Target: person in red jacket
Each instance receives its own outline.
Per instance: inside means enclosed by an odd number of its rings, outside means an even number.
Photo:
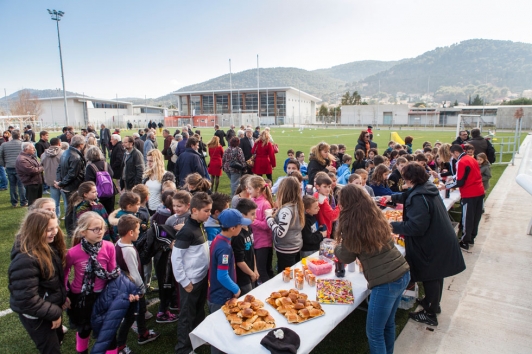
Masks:
[[[451,153],[456,161],[455,178],[453,182],[444,187],[448,189],[458,187],[461,194],[462,216],[462,237],[460,243],[461,249],[469,250],[469,245],[474,244],[474,240],[478,232],[478,226],[481,219],[483,208],[483,204],[485,193],[482,181],[482,177],[478,163],[475,158],[466,154],[460,145],[452,145],[450,149]]]
[[[254,165],[252,171],[255,174],[261,176],[265,174],[268,179],[272,182],[272,171],[276,166],[276,161],[274,149],[272,144],[270,141],[270,135],[268,131],[264,130],[260,135],[259,139],[256,140],[251,153],[255,155]]]
[[[317,192],[313,195],[318,201],[319,207],[319,211],[316,217],[317,221],[320,226],[325,225],[327,233],[326,237],[330,238],[331,235],[333,222],[337,220],[340,212],[339,208],[333,209],[329,203],[329,197],[331,194],[331,189],[332,181],[330,177],[323,172],[317,172],[315,180],[315,185]]]

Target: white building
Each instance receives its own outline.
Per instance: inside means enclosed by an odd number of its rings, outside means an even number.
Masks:
[[[103,123],[107,126],[112,127],[125,127],[126,122],[133,116],[133,107],[131,102],[118,101],[81,96],[71,96],[67,98],[67,108],[69,120],[68,124],[77,128],[85,127],[90,124],[96,127]],[[64,97],[53,97],[36,99],[40,102],[42,112],[38,119],[42,127],[47,128],[60,128],[67,125],[65,116],[64,101]]]
[[[345,125],[361,126],[370,125],[407,125],[408,123],[410,110],[407,104],[385,104],[381,105],[359,105],[341,106],[341,117],[340,124]]]
[[[316,105],[321,99],[292,87],[272,87],[270,88],[259,88],[225,90],[174,92],[178,99],[178,109],[180,117],[209,116],[214,116],[219,125],[227,126],[233,124],[237,126],[242,124],[261,125],[316,124]],[[260,95],[260,103],[258,98]]]

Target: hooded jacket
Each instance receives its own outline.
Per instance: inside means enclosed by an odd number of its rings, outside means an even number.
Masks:
[[[116,336],[117,331],[130,306],[129,295],[131,294],[135,295],[139,294],[139,289],[126,275],[121,274],[118,278],[111,280],[100,294],[93,307],[91,319],[91,323],[94,337],[97,338],[95,343],[90,354],[105,354]]]
[[[204,160],[203,156],[192,148],[186,148],[185,151],[180,154],[175,165],[174,170],[174,174],[179,178],[178,185],[180,188],[185,184],[185,180],[188,175],[197,172],[204,178],[210,181],[210,177],[207,171],[207,167]]]
[[[44,168],[40,164],[34,154],[28,154],[22,150],[19,155],[16,161],[16,171],[23,185],[42,185],[44,180],[43,179],[43,172]]]
[[[60,146],[50,146],[41,156],[41,163],[44,168],[44,180],[47,185],[53,186],[56,176],[57,169],[59,165],[61,156],[64,153]]]
[[[10,300],[10,307],[14,312],[50,321],[56,321],[62,314],[62,306],[65,302],[66,298],[66,289],[63,281],[64,273],[62,262],[56,250],[52,247],[52,261],[54,268],[54,275],[49,279],[43,278],[39,264],[37,260],[26,253],[22,253],[20,249],[20,243],[16,241],[11,252],[11,262],[8,269]]]
[[[330,163],[329,159],[325,159],[325,165],[322,165],[315,157],[311,156],[309,159],[309,162],[307,167],[308,175],[308,184],[313,185],[314,185],[314,181],[315,177],[318,172],[323,172],[327,173],[328,171],[326,167],[330,164]]]
[[[465,269],[465,264],[456,235],[450,220],[445,206],[437,188],[429,180],[425,184],[416,186],[406,192],[392,195],[392,201],[404,204],[403,222],[391,222],[393,232],[405,236],[406,259],[410,267],[412,281],[430,281],[452,276],[461,272]]]

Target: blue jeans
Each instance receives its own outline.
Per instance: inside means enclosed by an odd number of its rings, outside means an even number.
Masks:
[[[231,197],[234,196],[236,190],[238,186],[241,175],[240,173],[234,173],[226,172],[226,173],[230,180],[231,196]]]
[[[376,286],[371,290],[371,294],[368,309],[366,328],[366,332],[371,353],[385,354],[392,354],[394,349],[395,335],[395,315],[403,293],[407,286],[410,280],[410,273],[408,272],[396,281]]]
[[[50,186],[50,189],[51,197],[54,201],[56,206],[56,215],[59,220],[60,217],[60,203],[61,193],[60,189],[58,189],[52,186]]]
[[[19,177],[18,176],[15,168],[6,168],[7,173],[9,181],[10,193],[11,205],[16,206],[18,202],[19,196],[20,194],[20,206],[24,206],[28,204],[26,197],[26,192],[24,187]],[[17,186],[18,188],[18,194],[17,191]]]
[[[6,172],[4,166],[0,166],[0,189],[7,189],[8,185],[8,182]]]

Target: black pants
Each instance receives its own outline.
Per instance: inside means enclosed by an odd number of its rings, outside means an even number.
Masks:
[[[104,198],[100,198],[99,201],[104,207],[107,213],[107,214],[111,214],[114,211],[115,207],[115,196],[113,195],[112,197]]]
[[[25,185],[26,193],[26,197],[28,201],[28,206],[31,206],[35,200],[42,197],[43,193],[43,185],[41,184],[33,184],[29,185]]]
[[[161,257],[155,257],[154,262],[155,271],[157,278],[159,286],[159,312],[166,312],[171,304],[173,290],[174,290],[175,279],[173,273],[170,256],[170,251],[162,253]]]
[[[428,281],[422,281],[425,292],[425,300],[429,307],[427,311],[435,315],[437,309],[440,305],[442,295],[444,278]]]
[[[175,166],[175,163],[170,160],[168,160],[167,165],[167,171],[173,171]]]
[[[118,331],[117,336],[117,346],[119,347],[125,345],[127,340],[129,330],[135,320],[137,321],[138,331],[139,336],[146,335],[147,330],[146,325],[145,315],[146,309],[146,300],[144,296],[139,299],[137,307],[137,302],[132,302]]]
[[[101,149],[101,150],[105,158],[107,158],[107,154],[108,148],[107,143],[103,142],[102,141],[100,145]]]
[[[274,181],[272,179],[272,174],[265,174],[267,179],[269,179],[273,184]],[[261,176],[262,178],[262,175],[258,175]]]
[[[264,283],[270,279],[273,278],[274,274],[272,266],[273,256],[273,251],[272,247],[266,247],[262,248],[255,249],[255,253],[257,266],[257,269],[259,273],[259,279],[260,283]]]
[[[478,226],[480,222],[482,214],[483,209],[484,195],[476,197],[468,198],[461,198],[462,212],[462,226],[463,228],[461,241],[465,243],[470,243],[477,236],[478,230]]]
[[[35,344],[40,353],[47,354],[60,354],[61,343],[64,336],[62,326],[60,326],[56,329],[51,329],[52,325],[52,322],[44,319],[29,319],[19,313],[19,317],[22,324]]]
[[[205,305],[207,297],[208,283],[208,274],[201,281],[193,285],[193,290],[189,293],[179,283],[180,300],[181,302],[180,315],[177,327],[177,334],[178,342],[175,348],[175,354],[188,354],[193,350],[192,347],[189,335],[199,323],[201,323],[205,317]]]
[[[278,273],[283,271],[286,267],[291,267],[297,263],[300,259],[300,253],[298,252],[289,254],[276,251],[277,258],[278,264],[278,270],[277,268]]]

